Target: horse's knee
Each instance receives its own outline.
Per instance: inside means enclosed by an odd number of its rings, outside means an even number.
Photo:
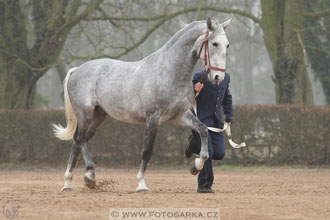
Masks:
[[[199,130],[199,131],[201,138],[207,138],[208,134],[208,130],[206,126],[201,126]]]
[[[213,160],[222,160],[224,158],[225,154],[226,153],[213,153]]]

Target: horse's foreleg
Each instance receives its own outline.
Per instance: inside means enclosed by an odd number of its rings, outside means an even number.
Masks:
[[[147,119],[144,137],[144,144],[142,152],[142,159],[140,167],[137,176],[138,182],[138,186],[136,190],[136,191],[140,192],[141,191],[147,191],[148,189],[145,183],[145,172],[147,165],[147,164],[150,159],[152,155],[153,150],[153,146],[154,144],[158,126],[159,124],[159,118],[157,117],[151,117],[148,121]]]
[[[177,123],[184,126],[189,128],[198,132],[201,138],[201,149],[199,157],[194,160],[191,164],[190,168],[190,172],[194,175],[198,174],[198,173],[203,167],[205,162],[208,158],[209,157],[208,148],[208,133],[207,126],[205,125],[196,118],[190,110],[186,111],[183,116],[177,120]]]
[[[138,173],[136,177],[138,180],[138,188],[137,186],[136,191],[140,192],[143,191],[147,191],[148,189],[148,188],[145,183],[145,172],[147,164],[147,162],[143,160],[142,159],[141,163]]]

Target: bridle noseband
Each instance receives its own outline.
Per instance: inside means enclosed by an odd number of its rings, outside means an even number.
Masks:
[[[225,72],[225,69],[220,68],[212,66],[210,60],[209,43],[208,37],[209,35],[209,30],[207,29],[205,36],[206,40],[204,40],[200,48],[199,54],[199,58],[201,57],[201,53],[204,46],[204,57],[203,59],[205,67],[205,71],[208,73],[209,73],[211,69],[218,71]]]

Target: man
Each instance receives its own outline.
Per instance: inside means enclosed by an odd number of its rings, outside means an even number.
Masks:
[[[200,82],[203,71],[202,71],[195,74],[193,78],[193,84],[195,93],[199,92],[199,94],[196,98],[197,110],[197,118],[208,127],[213,127],[222,129],[224,125],[222,118],[222,110],[225,115],[225,123],[231,124],[233,119],[233,113],[232,96],[229,90],[230,75],[226,72],[224,79],[218,84],[212,82],[207,78],[202,85]],[[225,154],[225,144],[223,132],[214,132],[209,130],[208,135],[208,148],[209,156],[198,176],[198,187],[197,192],[202,193],[214,193],[212,186],[214,179],[212,164],[212,160],[220,160],[224,158]],[[190,138],[190,144],[185,152],[186,155],[189,159],[193,153],[199,154],[200,150],[200,139],[199,134],[193,131],[192,135]]]

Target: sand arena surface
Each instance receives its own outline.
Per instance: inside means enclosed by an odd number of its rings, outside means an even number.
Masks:
[[[96,168],[97,188],[93,191],[84,186],[83,177],[85,173],[83,169],[75,169],[73,183],[74,191],[64,193],[60,191],[63,185],[63,177],[65,168],[61,169],[0,169],[0,220],[7,219],[4,214],[3,205],[9,200],[15,200],[18,205],[18,215],[15,219],[33,220],[40,219],[109,219],[109,208],[142,208],[146,207],[161,208],[192,208],[215,207],[221,209],[221,219],[249,219],[254,220],[263,219],[330,219],[330,169],[325,169],[247,169],[223,170],[216,168],[214,186],[215,194],[196,194],[196,176],[190,175],[187,169],[148,169],[146,175],[146,182],[151,191],[140,193],[134,192],[137,185],[136,174],[138,169],[110,169]]]

